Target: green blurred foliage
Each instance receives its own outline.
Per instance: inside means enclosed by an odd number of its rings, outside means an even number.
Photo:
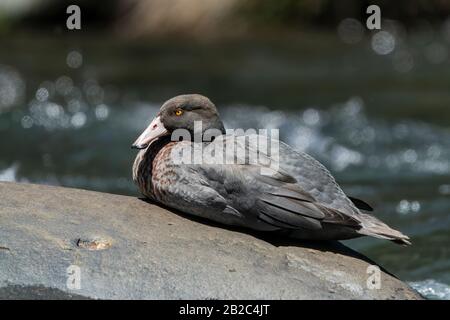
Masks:
[[[253,22],[259,24],[268,24],[287,25],[298,24],[300,21],[305,22],[311,22],[320,15],[321,15],[327,4],[328,0],[281,0],[277,1],[269,0],[262,0],[258,1],[252,0],[247,0],[241,3],[240,3],[237,9],[237,13],[249,19],[249,22]]]
[[[4,12],[0,10],[0,35],[6,34],[10,29],[12,24],[13,19]]]
[[[382,18],[388,18],[398,20],[406,25],[413,25],[420,21],[427,20],[431,22],[440,22],[446,19],[450,16],[450,0],[399,0],[395,1],[383,0],[273,0],[246,0],[241,2],[238,8],[238,13],[253,23],[268,25],[282,25],[286,26],[305,25],[311,25],[317,27],[334,27],[344,18],[352,17],[361,20],[367,18],[366,9],[369,5],[375,4],[381,7]]]
[[[384,0],[228,0],[231,4],[233,10],[224,12],[225,22],[223,29],[230,30],[229,26],[238,18],[242,21],[252,30],[260,28],[290,28],[295,29],[301,26],[332,29],[336,27],[342,19],[350,17],[363,21],[367,18],[366,9],[371,4],[380,5],[382,17],[397,20],[407,26],[419,24],[425,20],[429,22],[439,24],[446,20],[450,15],[450,0],[398,0],[394,1]],[[18,13],[0,13],[0,33],[4,33],[8,30],[23,29],[52,29],[65,24],[67,6],[71,4],[77,4],[81,6],[83,15],[83,26],[92,31],[96,30],[111,31],[126,16],[139,17],[140,21],[135,22],[144,25],[145,19],[152,19],[150,13],[155,13],[159,7],[161,11],[158,16],[168,14],[157,0],[111,0],[107,3],[100,1],[78,0],[38,0],[30,2],[29,7]],[[199,10],[199,17],[204,11],[204,6],[199,5],[198,0],[193,0],[189,10]],[[156,9],[148,10],[148,14],[143,13],[140,4],[153,3]],[[180,13],[173,9],[170,17],[175,22]],[[215,6],[221,10],[228,10],[226,6]],[[173,2],[173,7],[177,7],[176,0],[169,0]],[[214,11],[212,16],[222,16]],[[132,25],[120,25],[125,29]],[[190,27],[182,26],[188,30]]]

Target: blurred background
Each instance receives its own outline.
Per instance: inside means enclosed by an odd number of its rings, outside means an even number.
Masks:
[[[165,100],[182,93],[202,93],[216,102],[228,128],[279,128],[282,140],[314,156],[328,167],[348,194],[364,199],[375,207],[376,216],[412,237],[413,247],[402,248],[388,242],[371,239],[360,239],[345,242],[370,257],[430,298],[450,300],[450,1],[442,0],[363,1],[357,0],[129,0],[91,1],[36,0],[0,0],[0,180],[57,185],[131,195],[139,195],[131,180],[131,166],[136,153],[129,147]],[[81,30],[68,31],[66,27],[66,7],[77,3],[81,8]],[[366,30],[366,8],[371,3],[381,7],[381,30]]]

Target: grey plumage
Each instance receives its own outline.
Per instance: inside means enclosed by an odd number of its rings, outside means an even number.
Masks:
[[[294,231],[297,237],[308,239],[346,239],[366,235],[390,240],[404,244],[409,244],[409,238],[370,215],[362,213],[356,205],[366,210],[372,208],[361,200],[348,198],[325,167],[312,157],[302,152],[297,152],[285,143],[279,142],[279,162],[268,152],[259,150],[255,142],[258,137],[248,136],[246,140],[223,134],[217,137],[211,142],[201,142],[203,149],[203,164],[175,163],[174,157],[191,148],[196,142],[188,141],[172,142],[166,137],[160,137],[147,148],[140,151],[133,167],[133,177],[143,194],[170,207],[192,214],[227,224],[243,226],[263,231],[286,230]],[[188,114],[196,111],[192,102],[193,98],[188,95],[176,98],[173,108],[183,108],[183,103],[188,102],[185,121],[188,128],[193,127]],[[208,122],[209,109],[214,120],[208,123],[219,123],[218,113],[213,104],[208,100],[200,115]],[[224,157],[220,159],[210,156],[221,150]],[[236,155],[245,154],[246,158],[236,163]],[[224,151],[230,148],[230,143],[236,152],[231,155]],[[178,129],[182,124],[181,119],[177,119]],[[267,169],[265,174],[261,174],[261,168]],[[256,163],[248,159],[260,159]],[[270,166],[276,161],[278,167]],[[196,113],[194,118],[198,119],[200,114]]]

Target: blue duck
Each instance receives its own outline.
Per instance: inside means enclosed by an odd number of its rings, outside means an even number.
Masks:
[[[133,165],[133,179],[144,196],[154,201],[189,214],[209,219],[223,224],[241,226],[262,231],[286,231],[298,238],[309,240],[341,240],[364,236],[371,236],[392,241],[404,245],[410,244],[409,237],[391,228],[367,212],[373,209],[363,201],[346,195],[326,168],[312,157],[305,153],[296,151],[285,143],[268,138],[269,142],[278,145],[277,166],[273,169],[273,160],[266,150],[260,150],[250,135],[243,140],[237,138],[236,134],[227,134],[216,107],[207,97],[196,94],[188,94],[174,97],[163,104],[158,114],[146,129],[133,144],[133,148],[140,149]],[[180,161],[180,155],[187,150],[195,150],[200,146],[202,161]],[[244,156],[244,161],[235,161],[239,152],[256,153],[261,161],[250,161],[249,156]],[[174,139],[174,135],[181,130],[189,134],[181,139]],[[225,157],[211,157],[220,150],[224,151]],[[205,138],[207,132],[217,132],[209,138]],[[195,125],[201,121],[201,128]],[[227,150],[235,150],[231,155]],[[194,139],[200,134],[200,140]]]

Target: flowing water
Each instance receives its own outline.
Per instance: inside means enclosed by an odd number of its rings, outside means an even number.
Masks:
[[[419,35],[397,40],[395,50],[387,55],[377,55],[368,38],[354,45],[343,44],[335,35],[317,34],[300,35],[279,39],[228,40],[221,43],[122,42],[107,37],[73,38],[34,36],[20,36],[1,40],[0,65],[0,180],[50,184],[131,195],[139,195],[131,180],[131,166],[136,153],[129,146],[154,115],[164,100],[180,93],[198,92],[207,95],[218,105],[226,126],[230,128],[279,128],[282,140],[316,157],[328,167],[348,194],[365,200],[375,207],[375,215],[412,237],[413,245],[406,248],[384,241],[366,238],[345,242],[379,263],[430,298],[450,299],[450,108],[448,45],[439,35]]]

